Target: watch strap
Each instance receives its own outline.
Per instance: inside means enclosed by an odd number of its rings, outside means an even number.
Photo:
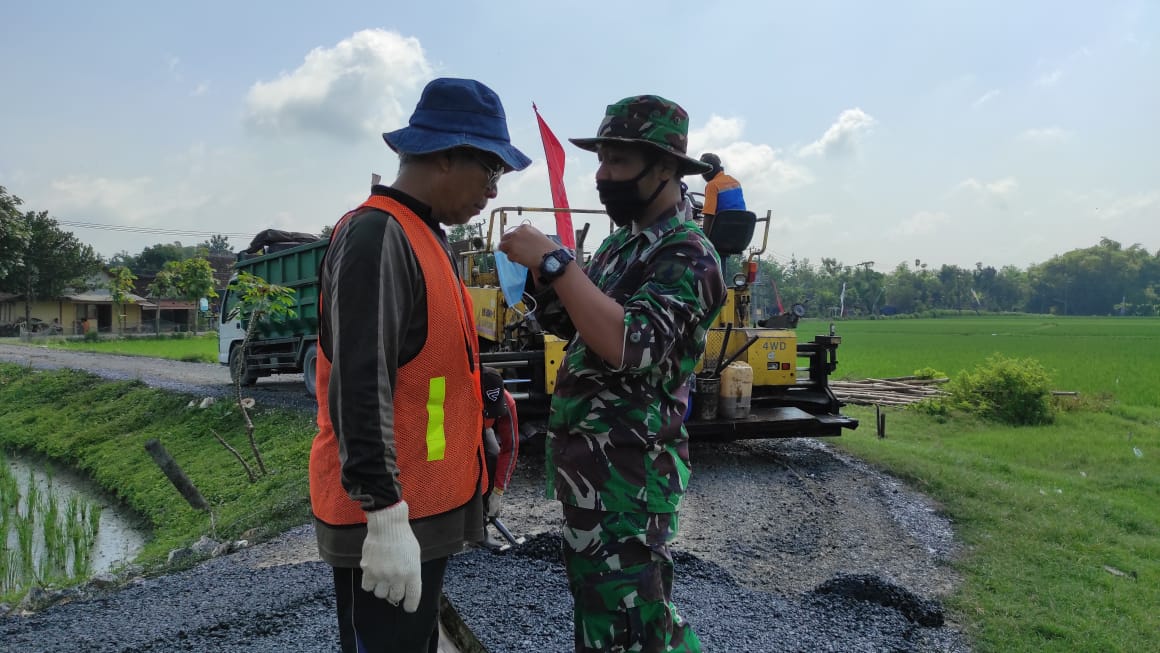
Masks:
[[[548,285],[564,274],[569,263],[575,260],[571,252],[565,248],[560,248],[544,255],[539,268],[539,280],[541,284]],[[547,268],[549,259],[553,259],[560,264],[557,270],[551,271]]]

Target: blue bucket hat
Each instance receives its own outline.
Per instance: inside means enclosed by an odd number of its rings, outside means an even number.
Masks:
[[[423,91],[407,127],[382,134],[384,141],[393,151],[408,154],[426,154],[458,147],[471,147],[494,154],[502,159],[508,171],[525,169],[532,160],[511,144],[504,108],[497,94],[487,86],[475,80],[448,78],[439,78],[429,82]]]

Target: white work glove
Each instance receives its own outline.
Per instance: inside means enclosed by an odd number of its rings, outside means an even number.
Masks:
[[[498,487],[494,487],[489,494],[487,502],[487,518],[492,519],[498,517],[502,503],[504,490]]]
[[[420,568],[420,547],[408,522],[409,508],[404,500],[390,507],[367,513],[367,533],[362,550],[361,567],[363,571],[362,589],[395,605],[402,601],[403,609],[412,614],[419,606],[422,586]]]

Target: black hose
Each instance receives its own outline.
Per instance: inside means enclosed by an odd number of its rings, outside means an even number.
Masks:
[[[722,361],[725,357],[729,339],[733,324],[731,322],[727,324],[720,352],[716,364],[709,377],[715,376],[719,377],[721,369]]]
[[[759,336],[754,335],[736,352],[720,365],[727,366],[733,362],[753,344],[759,339]],[[720,367],[716,372],[716,376],[720,378],[723,367]]]

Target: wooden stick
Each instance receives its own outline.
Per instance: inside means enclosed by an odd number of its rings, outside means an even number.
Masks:
[[[156,439],[149,439],[144,446],[155,462],[174,486],[194,509],[205,511],[209,512],[209,505],[191,481],[161,443]]]

